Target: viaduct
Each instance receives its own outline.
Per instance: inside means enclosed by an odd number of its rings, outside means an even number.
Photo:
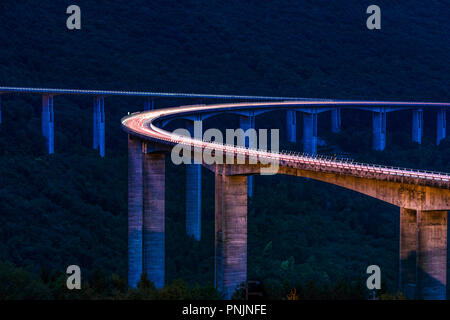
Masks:
[[[432,108],[437,110],[436,144],[446,137],[446,111],[450,103],[359,101],[351,101],[278,97],[263,97],[173,93],[0,87],[0,94],[21,93],[42,95],[42,133],[45,138],[49,154],[54,153],[54,131],[53,98],[58,95],[89,95],[93,97],[93,148],[98,150],[101,157],[105,157],[105,115],[104,98],[114,96],[136,96],[145,98],[144,112],[135,113],[122,119],[122,127],[128,134],[128,258],[129,262],[128,281],[130,286],[136,286],[144,270],[157,287],[164,286],[165,252],[164,234],[165,170],[165,157],[175,144],[187,145],[193,152],[197,149],[230,152],[236,157],[245,156],[246,164],[229,164],[203,165],[215,173],[215,286],[229,299],[239,284],[246,281],[247,259],[247,197],[253,194],[252,176],[260,173],[264,163],[261,159],[276,161],[280,164],[278,174],[293,175],[317,180],[347,188],[398,206],[400,211],[399,287],[409,299],[446,299],[447,230],[447,212],[450,208],[450,174],[364,164],[317,156],[317,115],[322,112],[331,112],[331,130],[337,133],[341,127],[341,109],[348,108],[367,110],[373,113],[372,145],[374,150],[384,150],[386,143],[386,113],[401,110],[412,110],[412,140],[420,144],[423,136],[423,111]],[[286,133],[288,141],[295,142],[297,113],[303,113],[303,150],[309,155],[273,152],[215,143],[181,137],[163,129],[164,125],[176,118],[185,119],[188,130],[193,130],[193,122],[226,113],[239,115],[241,129],[254,128],[256,115],[273,111],[282,111],[286,113]],[[201,173],[199,164],[187,165],[186,184],[186,233],[199,241],[201,235]],[[204,105],[183,106],[176,108],[154,109],[154,97],[240,101],[247,102]],[[250,157],[257,157],[258,163],[249,162]],[[2,120],[0,98],[0,126]]]

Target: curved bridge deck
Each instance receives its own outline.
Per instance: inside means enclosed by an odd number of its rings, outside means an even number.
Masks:
[[[180,135],[164,130],[160,125],[178,117],[194,121],[225,112],[251,116],[273,110],[298,110],[306,108],[331,108],[338,104],[346,108],[371,106],[405,108],[414,108],[450,105],[441,103],[399,102],[329,101],[292,101],[182,106],[177,108],[161,109],[133,114],[122,119],[122,127],[129,135],[129,181],[129,284],[135,287],[142,272],[146,271],[150,279],[160,286],[164,284],[164,240],[164,190],[165,154],[175,146],[181,146],[191,153],[199,150],[221,155],[232,155],[232,163],[202,164],[215,173],[215,285],[227,299],[231,297],[238,286],[247,279],[247,183],[251,176],[276,163],[276,173],[309,178],[336,185],[365,194],[400,207],[400,250],[399,254],[400,288],[408,298],[433,299],[446,299],[447,235],[447,212],[450,208],[450,174],[444,173],[359,163],[330,158],[300,154],[272,152],[205,141]],[[188,175],[199,175],[199,170],[187,170]],[[200,185],[188,185],[196,189],[195,193],[198,197]],[[245,160],[242,164],[238,162],[238,158]]]

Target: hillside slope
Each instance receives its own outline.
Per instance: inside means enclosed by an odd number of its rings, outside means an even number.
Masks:
[[[358,99],[450,101],[450,40],[450,7],[447,1],[410,1],[402,5],[384,0],[377,3],[382,9],[382,31],[369,31],[365,26],[367,1],[278,1],[156,1],[130,0],[122,3],[103,0],[77,2],[82,11],[82,31],[68,31],[65,26],[67,1],[5,1],[0,2],[0,85],[15,86],[137,90]],[[0,127],[0,259],[31,268],[36,274],[42,269],[63,271],[68,264],[79,264],[89,276],[95,269],[126,276],[127,224],[127,171],[126,136],[120,129],[120,118],[128,112],[141,110],[144,102],[140,99],[106,98],[106,125],[107,157],[101,160],[91,148],[92,122],[91,99],[84,97],[55,97],[55,156],[46,155],[40,131],[40,97],[3,95],[3,122]],[[348,191],[319,183],[286,177],[256,177],[256,194],[249,205],[249,278],[262,279],[274,296],[282,297],[287,289],[312,282],[318,286],[329,286],[338,280],[357,281],[364,277],[367,264],[380,264],[391,293],[396,291],[398,209]],[[388,119],[388,149],[383,153],[370,151],[370,114],[345,110],[343,114],[344,131],[338,135],[330,135],[328,117],[320,115],[319,135],[329,144],[321,151],[341,150],[358,159],[372,162],[450,171],[450,143],[445,141],[438,147],[434,146],[435,116],[433,110],[425,113],[425,138],[422,147],[410,142],[409,112],[393,114]],[[171,280],[181,277],[189,283],[207,284],[213,281],[213,224],[214,208],[213,177],[205,171],[203,191],[204,235],[200,244],[184,236],[184,168],[169,166],[167,178],[167,278]],[[284,114],[258,117],[258,127],[283,127]],[[172,106],[193,101],[156,99],[156,107]],[[208,122],[208,126],[221,126],[220,118]],[[301,144],[284,147],[299,150]]]

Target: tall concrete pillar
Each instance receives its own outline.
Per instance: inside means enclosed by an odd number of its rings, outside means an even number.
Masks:
[[[447,245],[447,211],[418,211],[401,208],[400,213],[400,248],[399,281],[400,289],[408,299],[442,300],[446,298]]]
[[[152,97],[148,97],[146,101],[144,103],[144,111],[149,111],[154,109],[154,99]]]
[[[423,110],[421,109],[416,109],[418,110],[413,110],[412,115],[412,141],[421,144],[422,140],[423,132]]]
[[[399,270],[399,290],[409,299],[417,299],[417,269],[416,265],[418,241],[417,240],[417,230],[416,211],[403,208],[400,208],[400,224],[399,249],[400,253]]]
[[[313,155],[317,155],[317,113],[308,114],[304,112],[303,117],[303,151],[309,154]]]
[[[54,124],[53,101],[53,95],[44,95],[42,99],[42,115],[41,119],[42,133],[46,140],[46,145],[48,149],[49,154],[54,154]]]
[[[251,128],[255,129],[255,117],[254,115],[251,115],[247,116],[241,116],[240,119],[240,128],[244,130],[245,131]],[[247,194],[248,192],[248,197],[252,197],[253,195],[254,181],[253,176],[248,176],[248,187]],[[245,146],[249,148],[249,140],[247,137],[245,140]]]
[[[143,162],[142,142],[135,138],[128,136],[128,284],[132,287],[136,287],[140,279],[143,269]]]
[[[202,177],[201,172],[201,164],[190,164],[186,166],[186,232],[188,236],[190,236],[199,241],[201,237],[201,181]],[[194,122],[188,120],[187,127],[192,137],[201,139],[202,135],[202,122],[197,120],[194,128]],[[196,130],[199,132],[194,132]]]
[[[382,107],[380,112],[377,111],[373,112],[373,149],[379,151],[381,151],[385,149],[386,143],[386,111]]]
[[[333,133],[337,133],[340,132],[341,128],[341,110],[340,108],[336,108],[332,110],[331,115],[331,130]]]
[[[164,287],[165,277],[165,157],[164,153],[148,153],[144,152],[143,159],[143,254],[143,270],[147,273],[147,278],[153,282],[156,288],[160,288]]]
[[[94,149],[98,150],[99,142],[98,122],[98,113],[97,102],[97,98],[94,98],[93,101],[93,149]]]
[[[105,120],[104,101],[104,97],[94,97],[93,114],[93,148],[98,150],[101,157],[105,157]]]
[[[446,110],[445,108],[441,108],[437,113],[437,137],[436,144],[439,145],[442,140],[446,138]]]
[[[446,283],[447,261],[447,211],[418,211],[418,222],[419,226],[418,243],[418,277],[419,299],[432,300],[446,300]]]
[[[286,137],[288,141],[292,143],[296,143],[296,111],[293,111],[290,110],[286,111]]]
[[[247,279],[247,176],[231,176],[221,175],[216,172],[216,185],[215,196],[216,200],[215,217],[215,286],[224,295],[225,299],[231,299],[234,293],[241,283],[246,283]]]

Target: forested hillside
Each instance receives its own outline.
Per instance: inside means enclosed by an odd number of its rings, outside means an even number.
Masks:
[[[71,1],[1,0],[0,8],[0,86],[14,86],[136,90],[353,99],[431,101],[450,101],[450,23],[450,7],[447,1],[377,1],[382,10],[382,30],[371,31],[366,28],[366,9],[372,2],[355,0],[217,1],[181,0],[76,1],[82,12],[82,30],[67,31],[65,10]],[[212,174],[205,170],[203,176],[203,236],[199,243],[185,236],[184,209],[184,168],[167,163],[166,190],[166,281],[173,284],[158,296],[147,282],[138,293],[127,293],[125,287],[127,264],[127,161],[126,134],[120,129],[120,118],[130,112],[142,110],[144,100],[131,98],[105,98],[107,156],[102,160],[92,148],[92,100],[88,97],[55,96],[55,155],[48,156],[40,132],[41,97],[3,94],[2,99],[2,122],[0,126],[0,262],[0,298],[71,298],[62,292],[60,279],[68,265],[79,264],[88,283],[87,291],[75,298],[218,297],[212,286],[214,267],[214,183]],[[366,298],[364,286],[367,265],[378,264],[383,272],[383,292],[396,293],[398,264],[398,208],[340,188],[313,181],[280,176],[268,177],[255,177],[255,196],[249,201],[248,258],[248,278],[262,281],[268,297],[281,299],[295,287],[301,299]],[[371,151],[371,113],[363,111],[343,110],[343,131],[331,135],[329,114],[319,115],[319,135],[323,143],[319,153],[347,153],[356,160],[450,172],[450,142],[448,138],[435,147],[436,112],[425,109],[423,145],[411,143],[411,116],[409,111],[389,113],[387,149],[382,152]],[[284,129],[285,114],[271,113],[257,118],[257,127]],[[238,126],[236,117],[207,120],[205,127]],[[156,99],[156,108],[200,101]],[[284,149],[301,150],[301,118],[299,114],[297,145],[283,144]],[[10,279],[14,279],[15,287],[23,290],[11,290]]]

